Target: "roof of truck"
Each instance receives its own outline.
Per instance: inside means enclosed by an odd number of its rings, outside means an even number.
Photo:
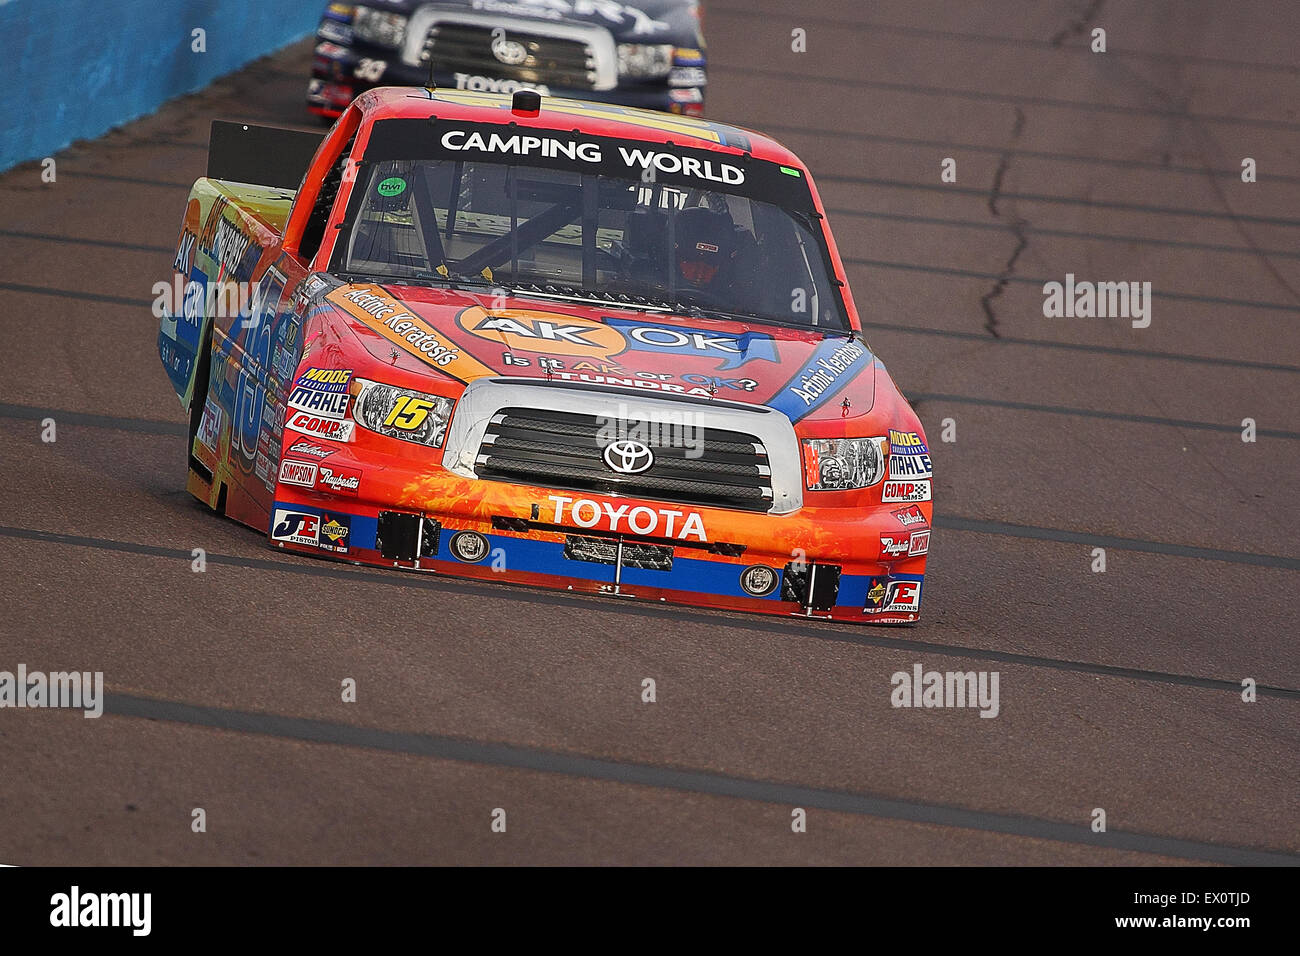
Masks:
[[[708,120],[611,104],[542,95],[539,113],[514,111],[510,94],[402,87],[383,87],[365,93],[356,101],[366,120],[439,118],[470,122],[513,124],[526,128],[577,131],[595,135],[748,154],[757,159],[803,168],[802,162],[782,144],[761,133]]]

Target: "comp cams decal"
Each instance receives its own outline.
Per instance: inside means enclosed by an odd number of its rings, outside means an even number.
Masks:
[[[932,484],[930,480],[918,481],[903,481],[889,480],[884,483],[882,490],[882,502],[888,503],[901,502],[919,502],[932,500]]]
[[[294,410],[289,414],[285,424],[288,429],[338,442],[348,442],[352,440],[355,424],[351,421],[343,421],[306,412]]]

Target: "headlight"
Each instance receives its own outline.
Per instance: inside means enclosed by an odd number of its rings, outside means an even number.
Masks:
[[[362,379],[354,379],[358,389],[353,405],[353,416],[360,425],[372,431],[391,437],[435,447],[441,447],[453,404],[452,400],[441,396],[426,394]]]
[[[359,38],[377,45],[395,48],[401,46],[404,41],[408,17],[366,7],[357,7],[353,22],[353,33]]]
[[[803,439],[803,448],[806,486],[808,490],[844,490],[866,488],[879,482],[885,477],[888,452],[888,440],[883,437],[871,438],[819,439]]]
[[[668,44],[619,44],[617,49],[618,55],[618,73],[623,76],[641,79],[665,77],[671,69],[674,47]]]

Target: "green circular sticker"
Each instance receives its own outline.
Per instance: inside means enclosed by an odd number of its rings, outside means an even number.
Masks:
[[[399,177],[391,177],[380,182],[377,187],[377,191],[381,196],[388,197],[398,196],[406,190],[407,184],[405,180]]]

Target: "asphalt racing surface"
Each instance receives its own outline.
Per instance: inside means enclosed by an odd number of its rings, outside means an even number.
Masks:
[[[101,720],[64,710],[0,710],[0,862],[20,864],[358,863],[869,864],[1300,863],[1300,542],[1300,82],[1293,3],[934,3],[707,3],[711,117],[770,132],[800,154],[817,178],[872,346],[921,414],[935,463],[937,513],[920,625],[895,630],[693,611],[352,567],[272,552],[261,535],[208,513],[185,493],[184,417],[158,361],[152,285],[167,278],[188,188],[203,171],[211,118],[300,125],[311,43],[303,42],[99,139],[56,154],[56,183],[33,162],[0,176],[0,669],[103,671],[108,694]],[[890,675],[916,666],[999,673],[1000,710],[892,708]],[[1043,284],[1067,278],[1152,283],[1151,320],[1043,317]],[[1092,28],[1106,29],[1107,53],[1090,51]],[[357,681],[357,702],[341,702],[343,679]],[[1258,182],[1242,182],[1243,158],[1255,160]],[[807,832],[792,832],[793,809],[807,811]],[[656,681],[657,702],[642,702],[642,679]],[[506,810],[506,833],[491,830],[494,809]],[[195,807],[206,811],[206,833],[191,830]],[[947,157],[956,160],[956,182],[940,180]]]

